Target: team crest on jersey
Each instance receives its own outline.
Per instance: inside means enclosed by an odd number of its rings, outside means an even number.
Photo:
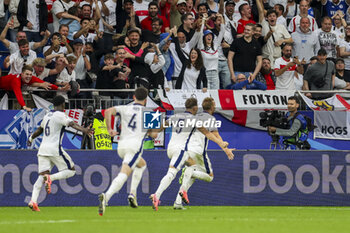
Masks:
[[[161,113],[158,111],[144,111],[143,114],[143,128],[146,129],[159,129],[161,126]]]

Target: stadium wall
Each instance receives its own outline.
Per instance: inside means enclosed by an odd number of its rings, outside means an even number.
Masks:
[[[210,184],[197,180],[189,191],[190,205],[231,205],[276,206],[280,205],[293,206],[350,206],[350,151],[236,151],[234,161],[229,161],[223,152],[215,150],[209,152],[214,171],[214,180]],[[67,180],[53,181],[52,192],[48,197],[43,187],[39,200],[40,206],[98,206],[97,195],[108,188],[112,180],[118,173],[122,162],[115,151],[68,151],[76,165],[77,175]],[[24,150],[0,150],[0,206],[24,206],[29,202],[33,184],[37,177],[37,162],[36,151]],[[138,201],[140,205],[150,205],[149,197],[157,188],[161,179],[167,171],[169,161],[164,150],[145,151],[143,156],[148,164],[138,190]],[[177,177],[161,198],[163,206],[173,204],[179,187],[178,181],[179,173]],[[130,185],[130,178],[124,188],[110,200],[109,205],[127,205],[127,196]]]

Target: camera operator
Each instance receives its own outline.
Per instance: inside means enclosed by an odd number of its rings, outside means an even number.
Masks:
[[[87,105],[85,109],[84,110],[84,114],[83,119],[82,126],[89,128],[92,128],[93,126],[95,113],[95,109],[93,105]],[[88,135],[87,134],[83,134],[82,140],[81,143],[81,149],[95,149],[94,146],[94,141],[93,137],[88,137]]]
[[[288,98],[288,112],[286,115],[288,123],[288,129],[282,129],[271,126],[268,126],[268,130],[271,135],[283,136],[282,138],[284,146],[284,149],[294,150],[301,149],[310,149],[310,145],[308,144],[307,139],[308,133],[305,133],[307,126],[307,122],[305,118],[297,111],[299,106],[299,101],[296,96],[292,96]]]

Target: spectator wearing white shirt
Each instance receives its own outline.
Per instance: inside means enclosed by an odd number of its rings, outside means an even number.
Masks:
[[[66,58],[66,61],[65,68],[61,71],[56,80],[56,81],[55,85],[63,87],[71,84],[76,81],[76,77],[75,68],[77,60],[75,57],[71,56],[70,56]],[[66,92],[62,92],[58,91],[57,94],[58,95],[62,95],[65,99],[67,103],[68,101],[68,96]]]
[[[291,58],[292,56],[292,45],[290,44],[285,44],[282,48],[282,57],[276,59],[274,67],[276,78],[277,76],[276,83],[276,90],[296,90],[294,78],[296,69],[298,69],[302,74],[302,68],[301,64],[297,58]]]
[[[88,42],[92,43],[93,41],[97,39],[97,35],[95,33],[91,33],[88,31],[93,30],[95,30],[90,20],[90,18],[83,18],[80,23],[81,25],[81,29],[78,31],[73,33],[73,38],[74,40],[79,38],[80,39],[82,40],[83,44],[85,44]]]
[[[165,64],[165,59],[163,55],[156,44],[152,44],[153,48],[150,48],[144,59],[146,64],[148,64],[152,73],[151,78],[151,85],[155,88],[159,88],[163,89],[164,87],[164,74],[162,70],[162,69]]]
[[[269,4],[272,8],[273,7],[278,4],[281,4],[285,9],[287,5],[287,0],[269,0]]]
[[[72,48],[69,45],[66,40],[62,40],[62,37],[60,33],[56,32],[52,35],[51,40],[51,45],[47,46],[45,46],[43,51],[45,57],[51,54],[68,54],[73,52]],[[62,42],[64,46],[60,46]]]
[[[350,25],[347,25],[345,28],[345,38],[340,43],[339,54],[341,58],[343,58],[345,65],[345,70],[348,72],[350,72]]]
[[[245,4],[248,2],[244,0],[233,0],[235,4],[233,16],[235,21],[237,21],[241,19],[241,15],[239,11],[239,7],[243,4]]]
[[[27,39],[30,43],[30,41],[38,42],[42,40],[42,35],[43,37],[47,29],[48,19],[48,11],[47,6],[45,0],[20,0],[18,7],[17,15],[20,26],[20,30],[26,31]]]
[[[276,58],[280,57],[281,53],[281,48],[280,46],[284,43],[292,43],[293,41],[290,34],[287,30],[283,25],[277,24],[277,14],[275,10],[269,9],[266,14],[266,18],[265,20],[263,5],[261,0],[257,0],[257,5],[259,13],[259,22],[262,26],[262,34],[266,43],[262,50],[263,56],[268,57],[273,65]]]
[[[198,27],[195,33],[192,38],[189,42],[186,42],[186,37],[184,33],[182,32],[178,32],[177,35],[178,41],[182,51],[183,55],[188,59],[188,55],[190,54],[191,49],[195,47],[197,44],[200,38],[200,34],[199,32],[200,28]],[[180,59],[176,49],[175,43],[171,43],[169,47],[169,49],[171,53],[174,60],[174,71],[172,77],[173,86],[175,89],[176,81],[181,71],[183,63]]]
[[[224,20],[226,25],[225,26],[225,31],[224,38],[226,42],[230,45],[233,41],[235,36],[237,33],[237,22],[234,17],[235,2],[232,0],[228,0],[227,2],[226,0],[225,7]],[[223,0],[221,0],[222,3]]]
[[[332,28],[332,32],[336,34],[339,42],[345,38],[345,29],[344,29],[346,26],[347,25],[345,20],[344,18],[344,14],[341,12],[343,11],[338,11],[332,18],[333,24]]]
[[[59,73],[62,71],[63,67],[58,66],[54,69],[52,69],[46,68],[47,63],[46,63],[45,59],[41,58],[35,58],[32,64],[33,68],[33,76],[35,76],[42,80],[46,81],[45,79],[49,76],[58,74]]]
[[[316,31],[319,41],[321,49],[322,47],[327,53],[327,58],[336,59],[337,55],[337,47],[339,46],[339,42],[337,37],[335,33],[331,32],[332,26],[332,21],[330,17],[326,16],[322,18],[322,22],[321,23],[322,27]]]
[[[316,19],[308,14],[309,5],[308,1],[304,0],[301,0],[300,3],[299,7],[300,11],[299,15],[293,17],[288,26],[288,31],[291,32],[295,32],[298,27],[299,29],[300,23],[301,16],[302,17],[308,17],[310,20],[310,29],[313,31],[317,30],[318,28],[317,24]]]
[[[106,2],[102,1],[98,2],[100,8],[102,9],[100,23],[101,21],[103,26],[102,28],[103,32],[103,36],[102,40],[106,50],[111,50],[112,48],[113,42],[112,38],[116,31],[116,0],[107,0]],[[108,12],[103,13],[103,7],[106,7]]]
[[[9,68],[11,66],[9,74],[20,74],[22,71],[23,66],[28,64],[32,64],[32,63],[36,57],[37,57],[35,52],[34,51],[29,49],[29,43],[27,40],[23,39],[18,42],[19,49],[20,50],[15,53],[12,54],[6,58],[4,62],[4,66],[5,68]]]
[[[299,12],[299,4],[296,3],[295,0],[288,0],[287,3],[287,7],[286,5],[285,10],[283,14],[287,21],[288,26],[290,22],[293,17],[297,16],[297,15]]]
[[[203,59],[204,65],[206,69],[206,75],[208,82],[208,88],[215,90],[220,89],[220,82],[218,70],[219,64],[219,46],[221,49],[221,44],[225,31],[225,26],[223,18],[221,14],[217,14],[218,22],[220,26],[220,30],[218,35],[216,38],[213,32],[209,30],[203,31],[204,26],[206,18],[204,16],[202,19],[201,37],[198,43],[198,48],[200,49]],[[226,60],[222,61],[227,64]],[[230,81],[225,81],[228,82]]]
[[[135,0],[133,5],[136,16],[138,16],[140,22],[148,16],[148,4],[150,3],[142,0]]]
[[[1,31],[0,40],[4,45],[5,47],[9,49],[10,54],[12,54],[18,51],[19,50],[18,45],[18,41],[22,39],[23,39],[27,40],[27,36],[25,32],[21,31],[18,31],[16,35],[15,42],[13,42],[9,40],[6,39],[6,37],[8,29],[13,27],[13,21],[9,21],[2,32]],[[29,47],[31,50],[35,50],[44,46],[47,42],[50,36],[50,32],[48,31],[46,31],[44,37],[42,41],[38,42],[29,42]]]
[[[281,25],[285,26],[286,29],[287,27],[287,23],[285,17],[283,16],[284,10],[284,6],[281,4],[276,4],[274,7],[275,10],[277,14],[277,24],[281,24]]]
[[[8,23],[11,21],[13,22],[12,28],[11,26],[9,32],[9,37],[10,41],[16,41],[16,37],[20,24],[17,17],[17,14],[19,2],[21,0],[11,0],[8,6],[8,10],[10,14],[9,16]]]
[[[89,79],[91,78],[87,76],[87,71],[90,71],[91,67],[90,59],[89,58],[86,54],[86,48],[83,44],[83,41],[80,39],[75,39],[73,42],[73,53],[66,56],[74,56],[77,60],[75,68],[76,78],[76,80],[79,84],[81,88],[91,88],[93,80]],[[80,98],[87,99],[91,97],[91,93],[85,92],[84,93],[80,93],[79,96]]]

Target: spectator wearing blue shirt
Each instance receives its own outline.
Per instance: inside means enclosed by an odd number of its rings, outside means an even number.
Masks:
[[[81,27],[80,23],[78,20],[70,18],[62,18],[59,20],[59,24],[62,25],[62,24],[67,25],[69,29],[69,33],[67,37],[70,41],[72,41],[74,40],[73,35],[73,33],[79,31]],[[74,6],[68,9],[68,13],[77,17],[78,17],[78,7]]]
[[[329,17],[333,17],[336,13],[338,11],[342,11],[345,16],[347,9],[350,4],[350,0],[321,0],[322,5],[325,6],[325,7],[327,14]]]
[[[237,75],[237,82],[228,86],[227,85],[227,89],[240,90],[265,90],[267,89],[266,85],[252,78],[252,76],[250,76],[249,75],[248,80],[245,75],[241,73]]]

